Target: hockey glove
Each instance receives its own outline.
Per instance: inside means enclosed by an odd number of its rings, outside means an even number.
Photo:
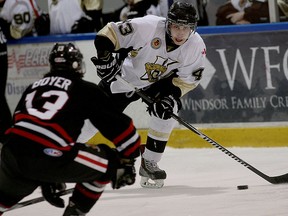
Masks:
[[[60,197],[58,193],[57,195],[57,192],[64,191],[66,188],[66,184],[64,183],[46,183],[42,185],[41,186],[42,194],[46,201],[48,202],[52,205],[59,208],[63,208],[65,207],[65,203],[63,199],[61,198]]]
[[[112,83],[111,82],[116,80],[115,76],[120,73],[121,69],[119,64],[118,63],[117,58],[112,55],[111,55],[107,61],[101,60],[96,57],[92,57],[91,60],[96,67],[97,71],[97,75],[103,80],[108,83]]]
[[[103,80],[108,83],[112,83],[111,82],[116,80],[115,76],[121,72],[121,67],[122,63],[126,57],[127,57],[129,52],[133,50],[133,46],[128,48],[122,48],[118,50],[113,53],[109,52],[105,52],[106,56],[99,59],[95,56],[91,58],[91,60],[96,67],[97,71],[97,75]]]
[[[174,107],[176,107],[177,113],[181,107],[181,103],[179,99],[175,99],[172,95],[169,95],[157,100],[152,104],[148,107],[148,111],[150,114],[153,113],[153,115],[161,119],[165,119],[164,120],[171,118],[171,114],[173,113]]]
[[[134,164],[135,163],[135,159],[120,159],[120,164],[111,180],[112,188],[114,189],[118,189],[127,185],[131,185],[135,183],[136,177],[136,172]]]

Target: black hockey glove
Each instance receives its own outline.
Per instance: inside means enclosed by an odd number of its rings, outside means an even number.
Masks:
[[[65,207],[65,203],[63,199],[61,198],[60,198],[59,194],[57,194],[58,192],[63,191],[66,189],[66,184],[64,183],[45,183],[41,185],[42,194],[46,201],[50,203],[52,205],[59,208],[63,208]]]
[[[111,184],[113,189],[118,189],[127,185],[131,185],[135,183],[136,177],[136,172],[134,164],[135,163],[135,159],[120,159],[120,164],[111,180]]]
[[[175,99],[172,95],[169,95],[157,100],[152,104],[148,107],[148,111],[150,114],[153,113],[153,115],[157,117],[165,120],[171,118],[171,113],[172,115],[175,105],[176,107],[178,112],[181,107],[181,102],[179,99]]]
[[[109,53],[105,58],[101,58],[99,59],[95,56],[91,58],[91,60],[96,67],[97,71],[97,75],[103,80],[108,83],[112,83],[111,82],[116,80],[115,76],[121,72],[121,67],[122,63],[127,56],[130,51],[133,50],[133,46],[128,48],[122,48],[117,51],[113,53]]]
[[[97,73],[98,76],[103,80],[108,83],[112,83],[111,82],[116,80],[115,76],[121,72],[121,68],[119,64],[116,56],[111,55],[107,61],[101,60],[96,57],[92,57],[91,60],[96,67]]]

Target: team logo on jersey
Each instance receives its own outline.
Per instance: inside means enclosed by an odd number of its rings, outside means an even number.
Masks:
[[[151,42],[151,46],[153,49],[157,49],[160,48],[160,47],[162,43],[161,39],[159,38],[154,38]]]
[[[149,62],[145,64],[145,74],[139,79],[143,80],[147,80],[150,82],[156,82],[161,76],[163,74],[167,71],[169,66],[178,62],[169,58],[164,58],[160,56],[157,56],[155,62],[153,63],[149,63]]]
[[[60,150],[49,148],[47,148],[43,150],[46,155],[54,157],[59,157],[63,155],[63,154]]]

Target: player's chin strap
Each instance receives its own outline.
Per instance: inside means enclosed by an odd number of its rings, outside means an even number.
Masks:
[[[187,122],[175,114],[171,112],[171,117],[190,130],[209,143],[221,151],[241,164],[256,174],[272,184],[277,184],[288,183],[288,173],[282,175],[276,176],[269,176],[260,171],[234,154],[218,143],[204,134]],[[151,104],[154,103],[154,99],[150,97],[144,92],[125,80],[120,76],[116,74],[116,79],[121,82],[128,87],[129,87],[144,100],[147,104]]]

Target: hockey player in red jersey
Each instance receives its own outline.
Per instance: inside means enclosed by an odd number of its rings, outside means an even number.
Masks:
[[[84,72],[81,52],[74,44],[56,44],[51,51],[49,58],[51,69],[43,78],[30,85],[23,94],[15,110],[13,127],[8,130],[8,140],[2,148],[0,172],[0,215],[19,201],[33,192],[40,185],[44,198],[53,205],[64,208],[64,201],[55,193],[59,188],[63,190],[63,183],[77,183],[64,214],[66,216],[86,215],[100,197],[106,185],[111,182],[112,188],[117,189],[124,186],[134,184],[136,175],[134,165],[135,158],[139,155],[140,138],[130,118],[124,114],[115,110],[106,94],[95,85],[82,79]],[[81,142],[83,135],[87,134],[86,125],[93,126],[116,145],[114,150],[107,145],[101,144],[91,146]]]
[[[94,42],[97,52],[97,57],[92,57],[91,59],[97,69],[98,76],[102,79],[98,85],[108,93],[114,102],[115,106],[122,111],[132,102],[138,100],[139,96],[131,92],[131,86],[132,85],[143,91],[157,102],[150,104],[148,110],[151,116],[150,120],[147,140],[145,149],[142,155],[142,161],[139,173],[142,178],[140,184],[144,187],[158,188],[162,187],[166,178],[166,172],[158,167],[158,163],[161,159],[171,132],[176,122],[169,113],[174,112],[176,115],[181,107],[180,97],[195,88],[200,82],[204,68],[204,64],[206,53],[206,47],[200,35],[196,32],[197,20],[197,14],[193,5],[186,3],[181,3],[176,1],[170,7],[167,18],[150,15],[121,22],[112,22],[107,24],[102,30],[98,32]],[[124,53],[123,48],[128,52],[130,47],[134,48],[123,61],[123,64],[119,63]],[[127,86],[114,77],[118,74],[131,85]],[[120,54],[119,60],[117,59]]]

